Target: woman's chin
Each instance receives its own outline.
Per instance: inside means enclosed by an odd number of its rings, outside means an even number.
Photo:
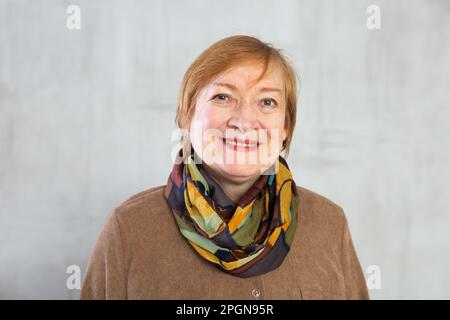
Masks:
[[[225,174],[234,177],[240,177],[244,178],[253,176],[260,175],[260,165],[258,164],[221,164],[220,166],[220,170]]]
[[[260,175],[271,166],[277,157],[272,155],[272,157],[260,158],[256,152],[248,153],[240,153],[238,157],[234,154],[228,154],[217,152],[204,152],[202,159],[202,161],[210,167],[214,167],[219,170],[225,175],[245,178]]]

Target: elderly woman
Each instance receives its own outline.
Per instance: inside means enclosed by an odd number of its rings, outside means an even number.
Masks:
[[[368,292],[363,273],[354,248],[345,215],[341,207],[322,196],[296,185],[286,160],[291,143],[296,120],[296,81],[294,69],[279,50],[255,38],[247,36],[233,36],[218,41],[201,54],[188,69],[183,79],[176,117],[177,124],[183,131],[180,147],[166,185],[154,187],[131,196],[113,210],[98,240],[87,267],[81,292],[81,299],[368,299]]]

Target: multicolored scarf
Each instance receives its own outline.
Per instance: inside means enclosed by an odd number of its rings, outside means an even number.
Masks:
[[[181,233],[200,256],[210,262],[223,271],[233,275],[245,278],[259,275],[272,271],[280,266],[288,253],[295,234],[297,224],[298,200],[297,188],[285,159],[280,155],[270,169],[278,168],[274,174],[262,174],[249,190],[244,194],[236,204],[228,198],[220,187],[207,173],[201,164],[194,162],[194,154],[187,156],[185,160],[181,162],[182,149],[177,156],[177,160],[168,179],[165,191],[165,196],[173,212],[175,220]]]

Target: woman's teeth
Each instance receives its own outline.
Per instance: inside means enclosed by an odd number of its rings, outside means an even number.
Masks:
[[[257,143],[248,143],[250,144],[238,142],[234,140],[226,140],[226,143],[228,143],[232,145],[235,145],[241,147],[246,147],[250,148],[258,146],[257,145]]]

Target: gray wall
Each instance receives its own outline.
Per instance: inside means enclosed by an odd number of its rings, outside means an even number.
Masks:
[[[216,40],[236,33],[253,35],[284,49],[293,61],[302,81],[299,99],[299,112],[293,147],[288,161],[298,184],[329,197],[345,209],[359,257],[365,271],[371,265],[379,265],[381,272],[381,289],[369,291],[372,298],[450,298],[450,219],[449,215],[450,183],[450,95],[448,79],[450,74],[450,1],[333,1],[109,1],[34,1],[0,0],[0,298],[39,298],[76,299],[80,291],[66,289],[66,266],[76,264],[84,271],[90,253],[107,216],[113,207],[132,194],[165,182],[171,168],[170,154],[174,144],[170,138],[174,125],[175,108],[181,77],[188,66],[199,53]],[[81,30],[68,30],[66,8],[71,3],[81,7]],[[371,3],[381,7],[381,30],[368,30],[366,9]]]

